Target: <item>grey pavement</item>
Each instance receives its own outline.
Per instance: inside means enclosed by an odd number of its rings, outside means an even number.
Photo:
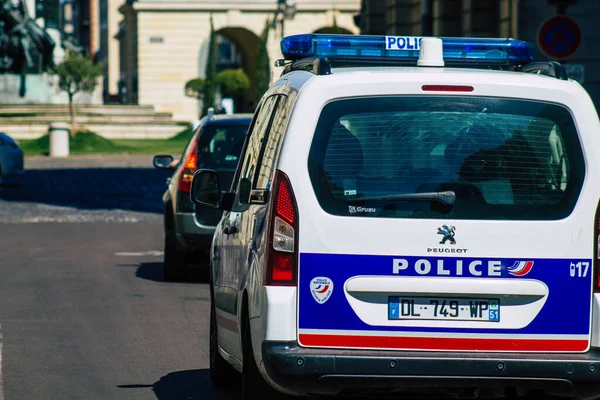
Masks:
[[[70,399],[231,400],[238,398],[237,382],[232,382],[233,390],[217,392],[210,385],[208,375],[208,322],[210,299],[207,285],[193,279],[184,283],[167,283],[162,281],[161,266],[162,234],[160,225],[148,223],[125,224],[91,223],[69,224],[46,223],[32,224],[0,225],[0,253],[2,257],[3,278],[0,283],[0,317],[2,344],[0,384],[3,380],[5,399]]]
[[[25,164],[25,169],[46,169],[83,168],[115,168],[119,167],[128,168],[148,168],[152,166],[153,155],[137,155],[110,154],[106,155],[73,155],[66,158],[53,158],[45,156],[30,156],[26,157]]]
[[[4,182],[0,187],[0,223],[65,222],[162,222],[162,196],[166,188],[166,181],[172,172],[152,168],[152,155],[110,155],[108,156],[74,156],[63,159],[43,157],[28,157],[25,161],[25,174],[15,182]]]

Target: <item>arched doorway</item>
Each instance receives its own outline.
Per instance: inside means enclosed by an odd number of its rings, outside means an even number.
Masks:
[[[216,70],[217,74],[226,69],[242,69],[248,76],[250,83],[250,87],[247,93],[238,100],[235,111],[236,113],[253,111],[256,88],[256,56],[259,39],[254,33],[244,28],[236,27],[228,27],[220,29],[216,32],[218,48],[216,64]]]
[[[352,32],[344,28],[340,27],[336,27],[330,26],[332,27],[323,27],[313,32],[319,34],[353,34]]]

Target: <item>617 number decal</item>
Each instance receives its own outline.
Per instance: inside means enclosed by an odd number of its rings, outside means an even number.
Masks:
[[[587,277],[587,276],[589,269],[590,263],[588,262],[579,262],[575,263],[571,262],[570,265],[570,276],[573,277]]]

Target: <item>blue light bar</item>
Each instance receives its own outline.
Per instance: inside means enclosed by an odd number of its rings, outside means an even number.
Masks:
[[[422,37],[394,36],[373,36],[322,34],[303,34],[285,37],[280,43],[283,56],[287,60],[296,60],[313,56],[329,57],[332,61],[348,59],[371,61],[381,60],[416,63],[419,57],[419,45]],[[513,39],[481,38],[442,38],[444,62],[451,64],[493,64],[512,65],[525,64],[533,61],[534,46],[530,43]]]

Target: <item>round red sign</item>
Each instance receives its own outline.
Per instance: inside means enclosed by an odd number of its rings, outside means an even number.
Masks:
[[[577,23],[572,19],[566,16],[560,15],[549,18],[542,24],[538,32],[538,45],[543,54],[552,59],[558,60],[562,60],[571,56],[576,52],[580,45],[582,36],[581,31]]]

